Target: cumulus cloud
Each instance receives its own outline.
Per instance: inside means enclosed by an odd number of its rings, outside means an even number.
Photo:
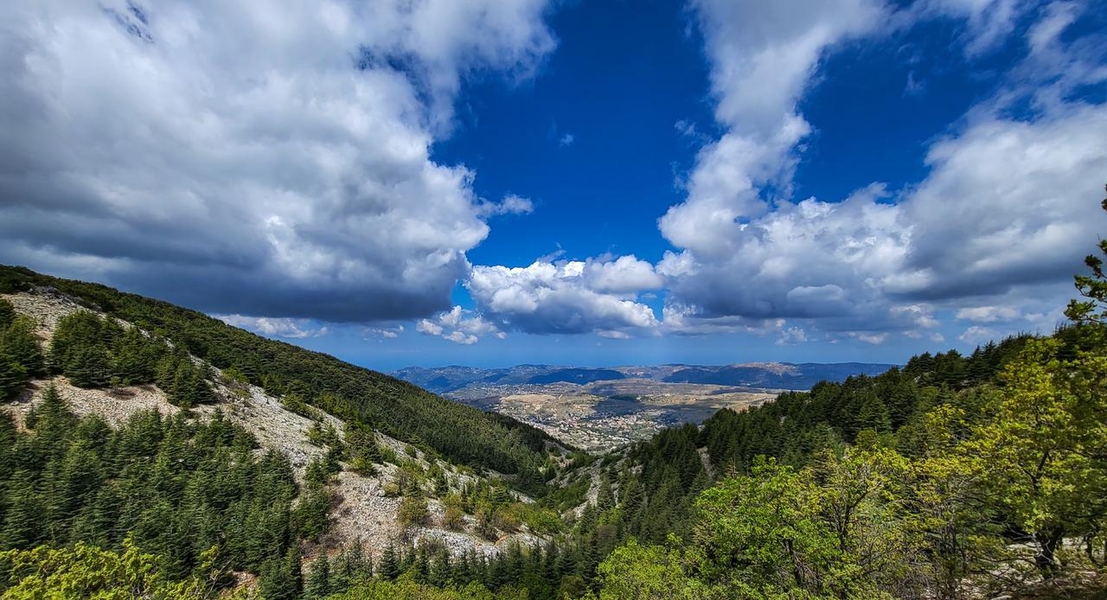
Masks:
[[[812,130],[797,109],[797,102],[824,53],[835,45],[873,30],[885,12],[880,2],[860,0],[766,4],[702,0],[693,3],[711,67],[712,92],[716,102],[715,117],[726,133],[701,148],[686,183],[686,201],[670,208],[659,221],[660,232],[680,251],[667,253],[656,270],[671,280],[674,301],[683,307],[673,311],[674,323],[683,323],[694,314],[699,324],[729,316],[750,318],[842,316],[863,299],[856,297],[866,289],[846,289],[820,268],[840,261],[809,252],[820,248],[814,224],[829,218],[840,231],[830,228],[820,233],[828,238],[839,234],[850,235],[857,245],[880,244],[881,250],[874,259],[864,258],[857,247],[841,249],[859,260],[887,260],[886,254],[902,251],[890,231],[888,211],[864,208],[861,202],[848,203],[840,209],[813,201],[794,206],[783,203],[778,212],[772,212],[772,198],[764,197],[766,188],[788,189],[797,156],[796,147]],[[864,219],[859,225],[848,222],[855,217]],[[881,235],[867,235],[875,228]]]
[[[366,327],[362,328],[362,333],[363,337],[367,338],[397,339],[405,330],[404,325],[394,325],[396,326],[382,327]]]
[[[416,323],[416,331],[429,335],[441,337],[453,342],[468,345],[477,343],[481,336],[490,335],[502,340],[508,336],[492,323],[472,311],[465,310],[460,306],[454,306],[451,310],[442,312],[429,319],[422,319]]]
[[[651,308],[637,301],[637,291],[661,287],[664,283],[649,263],[629,255],[612,260],[567,261],[550,262],[538,261],[527,267],[511,268],[500,266],[475,266],[466,287],[485,315],[498,321],[504,327],[532,333],[580,333],[600,331],[612,332],[654,327],[658,322]]]
[[[234,314],[230,315],[216,315],[217,318],[230,325],[248,330],[265,336],[295,339],[315,338],[326,336],[330,332],[326,326],[314,327],[309,320],[302,319],[259,317],[253,317]]]
[[[533,202],[529,199],[513,194],[509,194],[499,203],[483,201],[478,207],[478,214],[482,217],[487,217],[503,215],[523,215],[532,213],[534,209]]]
[[[957,337],[959,340],[968,344],[979,344],[999,339],[1002,333],[995,329],[981,326],[974,326],[969,327]]]
[[[910,233],[901,221],[901,212],[896,206],[873,202],[874,195],[883,195],[879,186],[836,204],[809,199],[794,205],[784,204],[776,211],[737,226],[719,248],[709,247],[700,252],[688,250],[667,253],[657,270],[670,278],[673,295],[705,317],[734,316],[758,319],[784,318],[833,319],[865,318],[877,322],[886,321],[891,315],[877,315],[866,309],[880,301],[880,288],[886,278],[896,278],[907,251]]]
[[[808,341],[806,333],[802,328],[793,326],[782,330],[780,337],[776,340],[776,345],[787,345],[803,343]]]
[[[990,323],[1000,321],[1011,321],[1021,317],[1020,312],[1016,308],[1005,306],[981,306],[979,307],[969,307],[958,310],[956,314],[956,319],[984,323]]]
[[[661,234],[678,248],[666,254],[655,270],[668,280],[671,293],[665,319],[675,330],[733,331],[757,321],[806,320],[821,330],[880,344],[894,331],[918,336],[939,326],[936,310],[955,307],[967,298],[992,298],[995,305],[1018,303],[1037,289],[1067,280],[1106,223],[1095,202],[1101,183],[1087,174],[1107,172],[1107,106],[1066,100],[1080,86],[1107,81],[1102,65],[1107,53],[1101,33],[1066,40],[1061,34],[1073,20],[1073,5],[1047,9],[1022,41],[1031,51],[996,95],[970,111],[960,130],[932,144],[926,158],[929,175],[914,187],[893,193],[877,182],[843,200],[810,198],[794,203],[787,198],[796,158],[810,127],[796,109],[796,99],[811,82],[819,57],[844,40],[870,33],[886,9],[866,2],[824,3],[837,16],[820,15],[823,6],[794,11],[787,23],[777,23],[778,11],[745,4],[696,2],[711,64],[717,119],[727,132],[702,148],[687,179],[686,201],[673,207],[658,221]],[[909,17],[942,14],[967,19],[975,53],[996,42],[992,36],[1010,34],[1006,24],[1021,14],[1010,2],[934,2]],[[1030,116],[1011,110],[1022,102],[1035,108]]]
[[[740,221],[766,213],[769,207],[761,191],[771,185],[787,190],[796,161],[795,146],[811,132],[810,126],[797,111],[797,101],[826,50],[847,39],[865,34],[879,24],[885,11],[877,0],[818,0],[784,3],[751,3],[722,0],[698,0],[692,3],[705,40],[705,50],[710,62],[711,92],[716,101],[715,118],[727,130],[720,138],[705,145],[697,155],[695,165],[686,182],[687,199],[669,210],[659,221],[662,234],[675,245],[703,254],[723,254]]]
[[[430,146],[450,129],[453,103],[466,73],[490,69],[515,79],[529,76],[556,44],[543,21],[545,0],[388,0],[366,4],[332,0],[306,5],[276,0],[251,3],[248,9],[234,3],[178,1],[77,3],[48,0],[0,5],[0,130],[0,261],[57,267],[63,274],[103,280],[214,312],[355,321],[418,317],[449,307],[449,291],[470,269],[466,253],[488,236],[487,213],[471,188],[475,174],[464,167],[439,164],[430,158]],[[529,212],[530,201],[513,196],[496,205],[495,214]]]
[[[570,146],[574,143],[575,139],[574,135],[570,133],[566,133],[559,138],[558,145],[563,148]]]

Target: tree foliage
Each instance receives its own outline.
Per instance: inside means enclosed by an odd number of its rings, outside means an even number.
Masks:
[[[308,403],[352,423],[361,423],[407,443],[413,444],[457,463],[508,475],[519,488],[539,495],[551,473],[543,472],[550,449],[557,445],[547,434],[508,417],[484,412],[437,396],[405,382],[316,353],[249,333],[197,312],[99,285],[49,277],[18,267],[0,267],[0,290],[16,290],[50,286],[73,297],[90,308],[135,325],[149,333],[152,341],[169,340],[178,349],[222,369],[231,369],[278,398],[294,392]],[[75,369],[83,371],[82,384],[105,385],[114,379],[138,384],[149,372],[130,367],[135,364],[134,353],[118,350],[114,340],[127,337],[114,321],[99,319],[89,311],[80,311],[60,322],[47,361],[54,370],[68,375]],[[180,378],[182,406],[197,403],[188,394],[196,380],[193,373],[184,372]],[[107,350],[108,369],[100,369],[103,355],[82,350],[89,345]],[[158,385],[170,382],[159,368]],[[179,377],[172,373],[174,388]]]

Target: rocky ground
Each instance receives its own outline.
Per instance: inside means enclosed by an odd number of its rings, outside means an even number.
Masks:
[[[398,524],[397,516],[401,498],[386,495],[385,488],[399,468],[394,464],[382,464],[375,476],[362,476],[349,471],[342,471],[331,484],[334,499],[332,510],[333,527],[320,544],[308,549],[305,561],[322,552],[334,552],[353,543],[360,543],[367,554],[376,558],[388,545],[406,541],[442,543],[452,554],[459,555],[472,550],[488,555],[497,553],[511,543],[532,544],[538,539],[524,532],[504,536],[492,543],[471,533],[476,523],[470,518],[463,533],[442,528],[443,512],[440,501],[430,500],[431,519],[428,526],[405,529]],[[302,478],[305,467],[313,460],[324,457],[326,450],[308,441],[308,431],[318,423],[331,425],[341,434],[343,427],[342,421],[317,409],[314,420],[285,409],[280,400],[267,394],[259,387],[226,380],[216,368],[217,378],[212,383],[219,402],[192,409],[199,418],[207,418],[217,410],[254,435],[263,449],[275,449],[288,456],[298,478]],[[34,405],[39,403],[47,386],[52,383],[76,415],[98,415],[115,428],[138,412],[156,410],[166,416],[178,414],[181,409],[169,403],[164,393],[155,385],[127,386],[104,389],[85,389],[74,386],[62,375],[53,378],[33,381],[26,392],[0,409],[12,415],[18,427],[22,427],[26,416]],[[19,313],[32,316],[36,323],[36,334],[46,349],[60,318],[75,311],[87,310],[55,290],[36,290],[36,292],[0,295],[11,302]],[[378,433],[378,441],[405,461],[412,461],[424,469],[430,465],[428,457],[404,443]],[[454,485],[460,486],[478,477],[438,460],[437,465],[446,471]]]

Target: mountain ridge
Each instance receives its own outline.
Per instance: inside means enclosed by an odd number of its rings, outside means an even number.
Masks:
[[[200,312],[97,284],[48,276],[25,268],[0,265],[0,293],[53,289],[81,305],[171,339],[190,354],[220,369],[234,368],[247,382],[278,398],[293,394],[303,401],[350,423],[362,423],[401,441],[438,454],[455,463],[506,475],[520,488],[534,492],[544,486],[545,476],[541,471],[550,451],[563,448],[546,433],[509,417],[483,411],[448,400],[408,382],[320,353],[266,338],[232,326]]]
[[[760,361],[719,365],[699,365],[675,363],[659,365],[629,365],[606,367],[534,364],[524,364],[508,367],[484,368],[455,365],[440,367],[426,367],[412,366],[390,372],[394,376],[436,393],[447,394],[480,384],[514,385],[564,383],[590,383],[609,380],[639,379],[668,383],[693,383],[789,390],[806,390],[821,381],[841,381],[853,375],[875,376],[899,365],[894,364],[857,362],[815,363],[770,362]]]

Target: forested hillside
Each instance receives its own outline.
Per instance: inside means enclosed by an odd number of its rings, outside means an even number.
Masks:
[[[51,287],[100,311],[172,341],[177,347],[215,366],[241,376],[275,396],[294,395],[346,421],[361,423],[391,436],[438,453],[450,461],[513,476],[519,488],[535,493],[540,491],[547,477],[540,471],[547,461],[548,450],[558,445],[543,432],[506,417],[480,411],[441,398],[412,385],[380,373],[351,365],[329,356],[258,336],[191,310],[95,284],[48,277],[22,268],[0,266],[0,294],[39,287]],[[125,340],[117,340],[115,331],[85,331],[82,335],[94,342],[80,362],[96,366],[98,361],[126,360],[108,351],[108,347],[131,348]],[[6,379],[18,379],[18,374],[5,375],[0,365],[0,387]],[[109,369],[91,369],[110,380]],[[158,366],[152,358],[144,366],[150,371]],[[142,363],[143,357],[135,356],[131,362]]]

